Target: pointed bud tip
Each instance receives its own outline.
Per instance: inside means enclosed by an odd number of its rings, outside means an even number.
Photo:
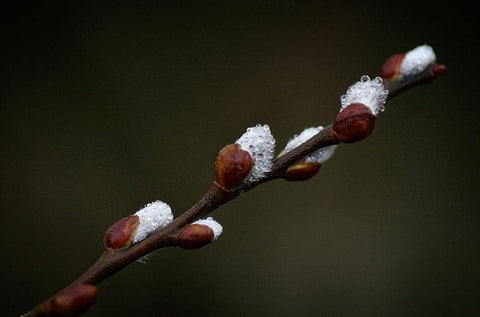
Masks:
[[[434,68],[433,69],[434,78],[437,78],[443,75],[447,72],[447,67],[445,65],[439,64],[435,64]]]
[[[89,309],[96,299],[98,292],[98,290],[96,286],[88,284],[83,284],[81,285],[67,288],[57,294],[49,301],[47,309],[49,316],[78,316]]]
[[[335,136],[340,142],[347,143],[353,143],[368,137],[372,132],[374,128],[376,118],[373,114],[370,108],[361,103],[352,103],[343,109],[337,116],[333,125],[333,129]]]
[[[249,174],[253,166],[253,160],[251,156],[247,151],[243,150],[239,144],[231,144],[224,147],[218,154],[215,164],[216,182],[222,187],[228,189],[232,189],[241,183]]]
[[[288,181],[303,181],[311,178],[317,173],[321,166],[321,164],[316,162],[298,162],[289,166],[285,173],[284,179]]]
[[[202,247],[208,244],[214,240],[214,233],[213,229],[206,225],[198,224],[191,224],[181,231],[177,238],[177,242],[179,247],[183,249],[190,250],[197,249]]]

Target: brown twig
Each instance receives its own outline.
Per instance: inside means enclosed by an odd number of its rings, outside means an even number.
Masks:
[[[259,180],[242,184],[231,190],[226,189],[214,182],[209,191],[192,207],[167,225],[146,238],[142,241],[127,248],[118,250],[107,248],[98,260],[86,272],[64,289],[66,289],[84,284],[96,284],[119,271],[131,263],[160,248],[176,246],[177,235],[181,230],[194,221],[207,215],[224,204],[238,196],[243,192],[250,190],[263,183],[279,178],[283,178],[288,167],[312,152],[321,148],[339,143],[330,124],[320,132],[304,143],[274,160],[272,169],[265,177]],[[424,72],[406,81],[384,81],[384,86],[388,91],[388,100],[406,90],[421,84],[430,83],[446,71],[445,66],[432,63]],[[48,300],[35,307],[23,316],[48,316],[49,314],[46,310]]]

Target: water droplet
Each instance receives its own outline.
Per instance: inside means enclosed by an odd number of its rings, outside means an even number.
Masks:
[[[362,75],[360,79],[361,81],[362,82],[368,82],[370,79],[371,78],[367,75],[363,75],[363,77]]]
[[[383,82],[382,78],[378,77],[377,76],[374,80],[374,84],[378,85],[382,85],[383,83]]]

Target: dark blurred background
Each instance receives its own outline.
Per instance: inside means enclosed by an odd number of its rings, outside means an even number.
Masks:
[[[79,3],[20,5],[2,12],[1,87],[0,95],[2,231],[1,304],[3,316],[18,316],[69,283],[90,266],[102,252],[102,237],[108,225],[159,198],[171,205],[176,216],[194,204],[209,187],[214,177],[213,164],[219,149],[237,139],[250,125],[269,123],[280,151],[290,137],[307,127],[331,123],[340,107],[339,96],[364,73],[375,77],[386,57],[425,44],[431,45],[449,72],[435,83],[415,88],[393,99],[379,117],[373,135],[362,143],[341,145],[315,178],[303,183],[271,182],[243,195],[211,214],[225,227],[220,240],[196,252],[165,248],[152,255],[146,264],[135,263],[99,285],[99,299],[85,316],[478,316],[480,312],[479,162],[478,47],[474,9],[457,3],[360,3],[289,1],[261,2],[135,2],[110,5]]]

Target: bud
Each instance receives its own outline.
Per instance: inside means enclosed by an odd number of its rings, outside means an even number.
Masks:
[[[314,162],[298,162],[289,166],[285,173],[284,179],[288,181],[303,181],[308,179],[312,177],[317,173],[322,164]]]
[[[249,174],[253,165],[253,159],[247,151],[241,149],[240,145],[236,144],[231,144],[224,147],[219,153],[215,163],[216,182],[225,189],[232,189],[242,182]]]
[[[382,78],[377,77],[372,80],[366,75],[362,75],[360,81],[349,87],[346,93],[340,97],[342,106],[340,111],[335,120],[333,126],[333,131],[337,139],[341,142],[348,143],[352,143],[368,137],[373,130],[375,123],[375,117],[379,112],[384,110],[384,105],[389,92],[384,89]]]
[[[353,103],[348,106],[339,113],[334,121],[333,128],[336,137],[340,142],[349,143],[357,142],[369,136],[373,130],[376,118],[368,107],[361,103]]]
[[[138,227],[140,223],[140,218],[135,215],[131,215],[120,220],[115,223],[106,231],[104,239],[104,243],[106,248],[115,249],[121,249],[130,246],[137,231]]]
[[[387,80],[392,81],[396,81],[401,77],[400,74],[400,70],[402,62],[405,57],[406,53],[400,53],[402,54],[398,54],[394,55],[387,59],[387,60],[383,65],[380,72],[380,77]]]
[[[77,316],[88,310],[94,302],[98,294],[98,290],[96,286],[88,284],[82,284],[82,285],[70,287],[61,291],[50,300],[46,308],[49,316]]]
[[[447,70],[446,66],[441,64],[435,64],[435,65],[433,69],[434,78],[437,78],[445,74]]]
[[[196,224],[192,224],[187,227],[181,231],[177,238],[178,246],[184,249],[190,250],[200,248],[208,244],[213,241],[214,235],[213,230],[209,227],[204,225]]]
[[[219,237],[223,230],[222,226],[211,217],[209,217],[206,219],[198,220],[194,222],[181,231],[177,238],[178,246],[184,249],[189,250],[197,249],[202,247],[208,244]]]
[[[391,81],[399,81],[406,80],[421,73],[430,65],[435,62],[436,56],[432,48],[427,45],[421,45],[410,51],[392,56],[385,62],[381,69],[380,76],[385,79]]]

